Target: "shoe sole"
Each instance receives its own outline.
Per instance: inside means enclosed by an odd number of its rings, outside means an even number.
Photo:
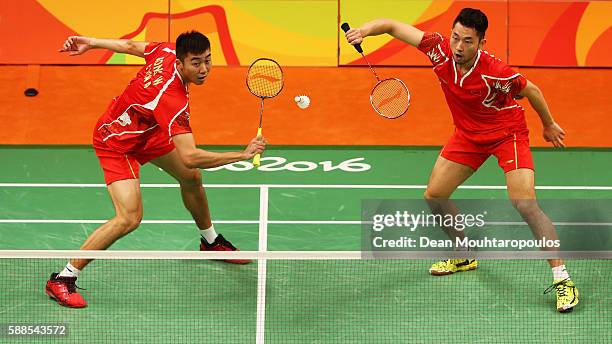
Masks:
[[[252,260],[238,260],[226,259],[228,260],[220,259],[215,259],[215,261],[218,261],[227,263],[231,264],[242,265],[249,264],[253,262]],[[200,246],[200,252],[214,252],[216,251],[202,249],[202,246]],[[230,252],[232,251],[227,251]]]
[[[469,267],[461,269],[459,269],[456,271],[455,272],[451,271],[441,271],[431,270],[429,271],[431,275],[438,276],[443,276],[452,274],[458,272],[462,272],[474,270],[478,267],[476,266],[472,266],[474,267]]]
[[[83,308],[87,307],[87,305],[79,306],[72,306],[64,302],[59,299],[47,288],[45,288],[45,291],[46,293],[50,298],[51,299],[56,302],[60,305],[69,308]]]
[[[226,259],[228,260],[220,259],[213,259],[216,261],[232,264],[241,265],[249,264],[253,262],[252,260],[238,260]],[[200,247],[200,252],[213,252],[215,251],[202,250]]]
[[[578,303],[577,301],[575,304],[567,305],[566,307],[568,308],[557,308],[558,312],[563,313],[567,313],[572,312],[574,308]]]

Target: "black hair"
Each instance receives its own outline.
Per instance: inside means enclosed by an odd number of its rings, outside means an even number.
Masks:
[[[458,22],[465,27],[474,29],[478,35],[481,40],[485,37],[485,33],[488,27],[488,20],[486,16],[483,12],[478,9],[468,8],[463,8],[459,14],[456,18],[453,23],[453,28],[457,22]]]
[[[203,53],[210,48],[210,42],[208,38],[203,34],[197,31],[188,31],[190,32],[185,32],[179,35],[176,40],[176,53],[177,59],[184,62],[184,58],[190,53],[196,55],[202,54]]]

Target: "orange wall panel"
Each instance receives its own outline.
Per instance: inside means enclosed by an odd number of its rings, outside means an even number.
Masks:
[[[509,6],[509,63],[513,65],[532,66],[560,66],[564,67],[579,66],[612,66],[612,58],[601,53],[605,50],[609,50],[611,41],[608,33],[612,27],[612,1],[510,1]]]
[[[453,130],[451,117],[438,82],[430,68],[380,67],[380,73],[384,75],[396,75],[406,81],[412,96],[412,104],[407,114],[399,119],[389,120],[376,115],[369,103],[369,92],[374,83],[368,68],[336,67],[285,67],[286,84],[280,96],[267,101],[264,117],[264,133],[271,145],[443,145]],[[94,124],[112,98],[118,95],[138,70],[139,66],[42,66],[40,70],[40,95],[30,98],[23,95],[26,78],[26,66],[0,66],[0,98],[5,100],[0,111],[0,144],[90,144]],[[612,69],[557,69],[523,68],[519,71],[539,86],[544,93],[554,117],[567,132],[568,146],[612,147],[612,138],[607,132],[612,123],[608,87],[612,74]],[[256,132],[259,112],[259,99],[249,93],[244,82],[247,67],[213,67],[211,76],[203,86],[191,87],[191,121],[198,143],[221,145],[246,143]],[[531,132],[531,141],[534,146],[551,146],[541,138],[541,124],[526,100],[522,100]],[[311,106],[305,110],[299,109],[292,100],[299,93],[311,96]],[[591,87],[575,87],[587,84]]]

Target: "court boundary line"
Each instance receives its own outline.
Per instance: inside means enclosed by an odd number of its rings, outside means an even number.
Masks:
[[[259,235],[265,234],[267,237],[267,227],[269,224],[280,225],[285,224],[322,225],[355,225],[372,224],[372,221],[349,220],[269,220],[263,217],[261,221],[255,220],[212,220],[216,224],[259,224]],[[51,224],[55,223],[64,224],[102,224],[108,221],[107,219],[13,219],[0,219],[0,223],[19,223],[42,224]],[[612,226],[612,222],[553,222],[554,225],[559,226]],[[195,220],[143,220],[140,224],[195,224]],[[519,221],[486,221],[484,225],[521,226],[528,226],[527,222]],[[263,247],[267,248],[267,242],[261,243],[266,240],[259,239],[259,245],[260,249]],[[267,209],[265,214],[267,217]],[[411,225],[411,222],[406,223]]]
[[[269,188],[327,188],[350,189],[425,189],[427,185],[421,184],[202,184],[207,188],[260,188],[264,187]],[[106,188],[107,184],[95,183],[0,183],[0,188],[19,187],[64,188]],[[536,190],[595,190],[612,191],[612,186],[599,186],[579,185],[565,186],[545,185],[535,186]],[[507,188],[505,185],[461,185],[458,189],[504,190]],[[180,184],[164,183],[144,183],[139,185],[142,188],[178,188]]]

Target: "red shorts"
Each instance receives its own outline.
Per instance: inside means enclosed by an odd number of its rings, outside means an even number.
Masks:
[[[145,140],[139,143],[127,153],[120,153],[123,151],[120,147],[121,141],[113,141],[112,144],[104,141],[98,136],[94,134],[94,149],[104,173],[105,181],[107,185],[120,180],[131,179],[138,179],[140,167],[151,160],[171,152],[175,147],[171,140],[160,130],[153,130],[151,134],[147,135]],[[110,146],[116,146],[116,148]]]
[[[498,164],[506,173],[513,170],[521,168],[526,168],[534,170],[534,166],[532,156],[529,146],[528,130],[525,130],[513,132],[509,132],[497,141],[477,142],[468,138],[460,130],[456,130],[453,135],[442,149],[441,156],[451,161],[459,163],[468,166],[474,170],[476,170],[487,160],[490,155],[494,155],[498,160]]]

